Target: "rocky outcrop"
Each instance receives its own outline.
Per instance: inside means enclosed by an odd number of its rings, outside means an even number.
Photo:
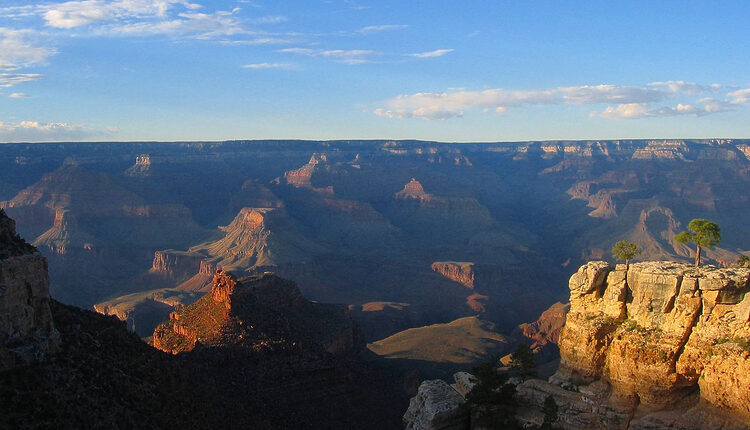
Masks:
[[[551,380],[558,383],[579,385],[601,380],[612,388],[611,398],[617,398],[619,404],[631,405],[631,414],[635,409],[649,411],[674,409],[697,391],[701,402],[729,416],[750,419],[750,336],[750,269],[723,269],[711,266],[697,268],[687,264],[662,261],[632,264],[627,272],[624,265],[614,267],[604,262],[591,262],[583,266],[570,279],[570,310],[559,342],[561,362],[558,372]]]
[[[285,183],[293,186],[297,188],[307,188],[322,194],[329,195],[334,195],[334,187],[330,186],[323,188],[317,188],[312,185],[312,175],[322,167],[319,166],[327,164],[328,160],[327,155],[323,153],[313,153],[308,163],[298,169],[285,172],[284,177]]]
[[[144,154],[136,156],[135,160],[135,164],[129,168],[125,171],[125,175],[133,177],[146,177],[151,176],[151,158],[149,154]]]
[[[428,201],[433,197],[431,195],[426,193],[422,185],[419,181],[414,178],[411,178],[410,182],[405,185],[403,189],[395,194],[395,199],[414,199]]]
[[[149,272],[165,276],[169,278],[178,278],[186,276],[190,276],[198,272],[201,266],[201,261],[206,257],[201,254],[174,250],[163,250],[154,252],[154,258],[152,263],[152,267]]]
[[[15,232],[15,224],[0,208],[0,371],[11,369],[17,366],[39,362],[48,354],[57,350],[59,346],[59,335],[54,326],[50,310],[49,282],[46,260],[32,247],[24,242]]]
[[[196,246],[189,249],[190,253],[199,253],[207,256],[207,261],[217,267],[233,270],[247,270],[256,267],[266,267],[278,265],[279,263],[302,260],[319,252],[321,247],[305,238],[298,232],[292,223],[281,209],[265,208],[243,208],[228,226],[220,227],[224,234],[222,238],[216,241]]]
[[[268,273],[239,279],[223,271],[218,271],[214,276],[211,292],[193,304],[175,311],[169,315],[169,320],[156,327],[153,336],[153,344],[155,348],[175,354],[193,350],[199,345],[237,347],[257,353],[314,353],[325,352],[336,355],[346,355],[352,353],[359,344],[358,332],[346,309],[338,306],[313,303],[304,298],[295,284]]]
[[[429,380],[421,383],[416,396],[411,399],[408,409],[403,418],[406,430],[463,430],[469,428],[469,414],[461,407],[464,402],[464,398],[458,391],[442,380]]]
[[[431,264],[431,269],[436,272],[468,288],[473,289],[475,280],[475,274],[473,269],[474,263],[470,262],[451,262],[435,262]]]

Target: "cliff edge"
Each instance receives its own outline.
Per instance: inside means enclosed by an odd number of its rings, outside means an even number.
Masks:
[[[59,335],[53,324],[50,308],[49,281],[47,273],[47,262],[36,250],[17,235],[15,229],[15,222],[0,208],[0,371],[8,370],[20,365],[34,363],[42,360],[45,355],[56,350],[59,345]]]
[[[613,399],[637,418],[640,413],[674,409],[696,397],[693,409],[707,407],[724,415],[746,422],[750,419],[750,298],[750,270],[742,268],[695,267],[687,264],[664,261],[636,263],[627,268],[623,265],[613,266],[605,262],[595,261],[582,266],[570,279],[570,309],[559,342],[561,358],[560,369],[549,381],[579,386],[596,382],[605,382],[611,389]]]

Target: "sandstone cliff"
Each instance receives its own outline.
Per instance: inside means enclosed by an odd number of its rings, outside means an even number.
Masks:
[[[56,350],[59,345],[59,335],[53,323],[50,311],[49,281],[46,260],[31,246],[16,235],[14,221],[6,216],[5,212],[0,208],[0,372],[17,366],[41,361],[45,355]]]
[[[724,415],[745,420],[750,419],[750,296],[750,269],[722,269],[711,266],[696,268],[690,265],[670,262],[648,262],[632,264],[626,273],[624,264],[614,267],[604,262],[592,262],[583,266],[570,279],[570,309],[560,340],[561,366],[552,381],[577,385],[600,381],[611,390],[611,396],[599,396],[611,404],[615,399],[624,416],[677,408],[697,393],[698,407],[705,406]]]
[[[695,267],[687,264],[664,261],[634,263],[626,270],[624,265],[613,266],[603,261],[594,261],[583,266],[569,279],[570,299],[569,312],[562,303],[554,306],[537,322],[520,326],[517,335],[553,344],[561,321],[565,324],[558,337],[561,361],[558,371],[547,381],[536,379],[517,381],[516,398],[519,405],[516,417],[520,425],[534,427],[542,424],[545,399],[552,397],[559,408],[557,426],[566,429],[704,429],[746,429],[750,418],[750,296],[750,268]],[[404,417],[409,428],[468,428],[467,422],[459,420],[462,400],[444,384],[426,380]]]

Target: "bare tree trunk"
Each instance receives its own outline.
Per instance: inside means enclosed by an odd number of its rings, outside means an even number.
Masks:
[[[695,266],[698,267],[700,266],[701,262],[701,246],[699,245],[697,245],[696,254]]]

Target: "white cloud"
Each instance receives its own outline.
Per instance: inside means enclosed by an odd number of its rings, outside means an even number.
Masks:
[[[32,40],[34,37],[34,32],[30,30],[17,30],[0,27],[0,70],[18,70],[19,68],[42,63],[49,57],[57,53],[54,49],[35,45]]]
[[[60,3],[35,6],[34,12],[43,18],[48,27],[67,30],[85,28],[94,35],[113,36],[144,36],[161,35],[182,36],[206,39],[221,36],[249,33],[237,17],[240,9],[236,7],[230,11],[217,11],[209,13],[200,12],[202,5],[183,0],[77,0]],[[282,22],[287,18],[277,16],[259,17],[251,22],[259,24]]]
[[[31,98],[33,96],[24,93],[16,92],[17,93],[12,93],[7,97],[17,99]]]
[[[747,89],[742,89],[731,92],[727,95],[731,98],[731,104],[745,104],[750,102],[750,88]]]
[[[117,23],[110,25],[105,25],[94,32],[102,35],[125,36],[142,36],[165,35],[195,37],[201,39],[210,39],[220,36],[228,36],[247,33],[243,26],[235,17],[233,12],[224,12],[220,11],[211,14],[187,12],[178,14],[174,19],[170,19],[154,21],[150,20],[128,23]]]
[[[668,106],[655,108],[651,108],[647,105],[638,103],[628,104],[621,104],[615,107],[608,107],[597,116],[604,118],[611,119],[634,119],[654,117],[664,117],[685,115],[689,115],[697,117],[736,109],[736,107],[724,101],[717,100],[710,98],[704,98],[697,101],[700,105],[685,104],[679,103],[675,106]]]
[[[289,69],[293,68],[293,65],[288,63],[270,63],[264,62],[266,63],[256,63],[246,64],[240,67],[247,69],[255,70],[268,69]]]
[[[399,109],[395,110],[379,108],[372,111],[375,115],[401,119],[410,118],[435,119],[447,119],[456,117],[460,117],[464,115],[464,111],[442,109],[440,106],[426,106],[411,110],[407,110]]]
[[[495,111],[501,114],[511,108],[540,105],[591,105],[612,104],[599,112],[592,112],[591,116],[612,119],[630,119],[684,115],[701,116],[738,109],[740,105],[750,103],[750,88],[730,92],[724,100],[711,97],[698,98],[689,96],[707,92],[714,93],[728,87],[717,84],[703,85],[681,81],[654,82],[643,86],[592,85],[523,90],[490,89],[479,91],[471,91],[463,89],[454,89],[441,93],[420,93],[401,95],[386,101],[385,106],[374,109],[373,114],[393,118],[408,118],[441,119],[464,116],[467,111],[475,108],[485,112]],[[677,99],[677,104],[670,106],[653,106],[671,99]]]
[[[429,58],[440,57],[445,55],[454,51],[454,49],[438,49],[436,50],[419,53],[406,54],[404,55],[419,58]]]
[[[392,25],[379,25],[367,26],[363,27],[356,32],[362,34],[367,35],[384,31],[402,30],[408,28],[408,25],[396,25],[390,24]]]
[[[0,87],[4,87],[6,88],[14,86],[23,83],[35,81],[40,79],[44,76],[40,74],[18,73],[0,73]]]
[[[41,7],[43,12],[43,17],[47,25],[51,27],[67,29],[87,25],[101,21],[134,18],[164,18],[171,7],[175,5],[179,5],[188,10],[200,9],[200,5],[190,3],[184,0],[117,0],[113,1],[97,0],[82,0],[80,1],[70,1]]]
[[[687,82],[679,80],[681,81],[669,81],[648,83],[648,86],[663,87],[674,93],[682,93],[690,95],[708,92],[714,92],[719,90],[723,87],[719,84],[703,85],[692,82]]]
[[[488,108],[503,112],[509,108],[531,105],[570,104],[578,105],[612,103],[622,104],[635,103],[644,103],[660,101],[670,97],[671,93],[653,88],[607,85],[597,85],[595,86],[561,87],[548,89],[522,90],[491,89],[480,91],[459,90],[440,93],[420,93],[398,96],[386,102],[387,108],[376,109],[375,114],[398,118],[406,118],[419,117],[427,119],[444,119],[451,116],[462,116],[466,110],[473,108]]]
[[[22,121],[18,123],[5,123],[0,120],[0,142],[59,141],[77,140],[90,135],[86,127],[61,123],[42,123],[35,121]]]
[[[643,103],[628,103],[626,104],[621,104],[616,107],[607,107],[599,116],[603,118],[614,119],[633,119],[651,116],[647,105]]]
[[[382,55],[380,52],[371,50],[361,50],[357,49],[353,50],[330,50],[303,48],[286,48],[279,51],[280,52],[297,54],[312,57],[316,57],[329,58],[341,63],[353,65],[367,63],[374,57]]]

